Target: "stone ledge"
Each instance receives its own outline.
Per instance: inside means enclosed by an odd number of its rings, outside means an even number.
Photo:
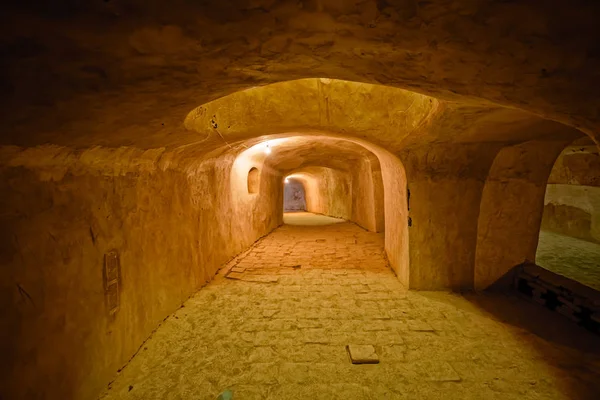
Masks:
[[[581,326],[595,333],[600,334],[600,292],[573,280],[554,273],[532,263],[525,263],[515,267],[514,273],[513,288],[526,298],[562,315],[567,317]]]

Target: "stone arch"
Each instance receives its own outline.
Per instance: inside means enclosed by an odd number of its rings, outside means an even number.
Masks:
[[[581,138],[571,143],[561,152],[553,166],[548,180],[542,224],[542,228],[565,235],[593,242],[600,243],[600,158],[598,154],[598,147],[594,145],[589,138]]]
[[[275,84],[235,93],[198,107],[189,114],[185,122],[186,127],[209,137],[214,130],[213,122],[218,123],[220,136],[229,143],[241,142],[252,138],[268,139],[288,134],[336,137],[360,144],[371,151],[381,168],[384,204],[380,226],[393,227],[386,230],[386,248],[390,262],[404,283],[411,288],[426,289],[471,289],[475,284],[480,205],[486,180],[496,156],[502,148],[515,143],[530,142],[542,143],[560,140],[561,135],[582,135],[579,131],[518,110],[501,108],[493,105],[454,104],[399,89],[328,79],[305,79]],[[410,216],[407,208],[407,188],[412,194]],[[353,109],[361,109],[360,118],[353,114]],[[411,252],[410,275],[408,264],[407,252]],[[298,104],[308,105],[298,111]],[[390,170],[394,176],[400,179],[390,179]]]
[[[547,181],[555,161],[560,153],[573,138],[573,132],[563,131],[553,141],[530,141],[516,145],[503,147],[497,153],[491,166],[482,191],[478,220],[477,241],[474,265],[474,288],[484,289],[497,282],[501,286],[508,284],[508,280],[499,280],[514,267],[526,261],[534,262],[535,258],[544,204]]]
[[[375,181],[380,175],[381,185],[377,187],[373,186],[369,189],[374,191],[373,196],[378,195],[383,197],[376,202],[377,207],[372,207],[372,215],[367,223],[358,221],[359,225],[371,230],[382,229],[385,225],[385,246],[390,264],[403,284],[409,287],[408,228],[408,217],[406,189],[406,177],[402,163],[395,155],[375,144],[350,136],[346,136],[322,131],[300,134],[296,130],[289,133],[280,133],[267,136],[259,136],[251,137],[243,141],[230,142],[228,147],[224,147],[211,153],[211,158],[224,151],[238,154],[233,162],[232,177],[232,190],[236,186],[235,182],[239,180],[239,174],[236,170],[236,166],[257,165],[264,171],[277,171],[277,165],[272,164],[269,159],[277,155],[279,144],[289,138],[295,140],[304,138],[309,139],[314,143],[332,141],[348,144],[362,150],[363,155],[371,155],[365,158],[369,173],[375,172]],[[285,171],[289,172],[300,167],[326,165],[339,169],[342,163],[347,168],[350,163],[336,161],[334,157],[325,157],[320,163],[314,164],[310,157],[319,153],[310,152],[306,165],[298,164],[284,164]],[[233,206],[238,207],[246,201],[234,190],[232,194]],[[265,142],[269,143],[273,153],[266,155],[262,150]],[[283,190],[279,191],[280,204],[283,204]],[[252,200],[253,204],[259,204],[258,200]],[[280,181],[285,174],[280,173]],[[282,214],[282,208],[278,213]],[[280,182],[279,187],[283,187]]]
[[[360,221],[356,221],[352,217],[353,181],[351,176],[348,172],[333,168],[321,166],[310,166],[301,168],[293,171],[288,177],[302,184],[305,190],[306,200],[306,210],[315,213],[357,222],[360,226]]]

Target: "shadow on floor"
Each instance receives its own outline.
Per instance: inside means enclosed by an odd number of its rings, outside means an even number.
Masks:
[[[491,293],[469,293],[462,295],[469,303],[463,303],[465,313],[472,308],[485,311],[496,321],[522,329],[517,334],[522,342],[538,353],[537,358],[544,360],[550,370],[554,372],[555,379],[560,382],[571,399],[598,399],[600,392],[600,363],[598,359],[600,352],[600,336],[593,334],[564,317],[541,306],[522,299],[515,294]],[[432,301],[445,302],[443,294],[434,292],[422,293]]]

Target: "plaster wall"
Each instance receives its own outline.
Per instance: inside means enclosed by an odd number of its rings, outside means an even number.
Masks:
[[[92,399],[127,361],[162,320],[180,306],[184,300],[212,278],[219,266],[280,224],[282,198],[278,189],[281,177],[273,172],[261,171],[261,189],[258,195],[241,194],[230,186],[234,154],[228,153],[202,162],[180,163],[175,153],[160,149],[144,151],[130,148],[108,149],[98,147],[83,151],[51,146],[25,149],[12,147],[0,149],[0,192],[12,195],[1,196],[0,307],[2,369],[0,373],[2,396],[8,398],[49,398]],[[117,313],[109,316],[103,285],[104,254],[111,250],[119,251],[121,272],[120,303]]]
[[[409,277],[409,214],[407,194],[407,181],[405,169],[399,158],[386,150],[371,145],[365,144],[377,157],[380,165],[381,173],[381,187],[375,178],[374,190],[376,203],[374,208],[377,212],[377,218],[378,224],[385,225],[385,250],[391,267],[395,272],[399,279],[408,288],[410,284]],[[376,171],[374,175],[376,177],[380,174]],[[383,196],[378,195],[383,191]],[[382,208],[384,213],[380,212]]]
[[[480,202],[484,185],[489,169],[498,150],[498,144],[481,144],[441,145],[406,150],[402,155],[402,160],[406,168],[410,193],[410,216],[409,239],[410,271],[409,288],[414,289],[429,290],[450,289],[455,290],[472,289],[474,281],[474,267]]]
[[[566,144],[564,141],[532,141],[521,144],[505,147],[497,154],[492,165],[483,190],[478,221],[476,253],[474,275],[474,289],[484,289],[493,284],[515,266],[524,262],[534,260],[537,246],[547,180],[554,161]]]
[[[383,185],[379,163],[375,162],[377,170],[374,169],[372,163],[368,160],[362,160],[355,165],[351,171],[352,177],[352,220],[369,231],[376,232],[382,232],[384,229],[384,212],[383,208],[384,196]]]

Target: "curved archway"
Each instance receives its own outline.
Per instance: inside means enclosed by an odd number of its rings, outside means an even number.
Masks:
[[[333,212],[337,215],[354,221],[368,230],[385,232],[385,246],[390,264],[404,285],[409,286],[408,223],[408,217],[406,189],[406,178],[401,161],[394,155],[376,145],[360,139],[322,132],[317,136],[314,132],[310,134],[294,134],[283,134],[258,137],[241,142],[231,143],[228,152],[239,153],[234,162],[231,176],[234,204],[240,211],[252,207],[256,216],[257,207],[261,207],[260,215],[268,209],[267,201],[247,200],[234,189],[240,173],[246,168],[248,160],[274,176],[283,176],[294,171],[312,167],[328,167],[333,170],[343,170],[350,184],[344,184],[342,192],[348,193],[348,204],[341,213]],[[278,205],[284,201],[281,189],[275,200]],[[268,142],[272,152],[266,156],[263,149]],[[352,203],[363,211],[354,213]],[[272,213],[283,214],[282,206]],[[355,169],[358,164],[361,168]],[[354,190],[350,191],[350,185]]]
[[[544,142],[533,141],[501,149],[496,156],[484,185],[478,219],[477,243],[475,258],[474,283],[476,289],[484,289],[495,283],[514,267],[526,261],[534,261],[543,207],[543,199],[546,187],[546,182],[554,161],[567,142],[563,140]],[[509,281],[502,281],[497,284],[508,285]]]
[[[283,211],[284,213],[288,212],[307,211],[307,206],[305,185],[301,181],[294,177],[289,177],[289,176],[285,178],[284,185],[284,198]]]
[[[254,143],[284,135],[335,137],[361,145],[377,157],[381,170],[385,214],[386,246],[390,263],[407,286],[422,289],[468,289],[474,286],[479,209],[485,181],[495,156],[507,143],[533,140],[550,141],[564,134],[579,134],[575,130],[551,121],[547,121],[521,111],[504,109],[490,105],[484,107],[449,103],[397,89],[333,80],[305,79],[266,86],[236,93],[199,107],[191,112],[186,119],[186,126],[209,138],[214,130],[228,143]],[[411,211],[407,211],[407,186],[411,192]],[[357,118],[349,112],[351,108],[361,109],[361,118]],[[298,110],[297,104],[309,105]],[[389,109],[401,110],[390,114]],[[411,275],[408,267],[409,251]],[[214,128],[213,122],[222,128]]]
[[[535,255],[535,264],[548,270],[571,279],[596,290],[600,290],[600,271],[598,261],[600,257],[600,158],[597,147],[588,138],[584,137],[569,143],[558,156],[553,164],[546,186],[538,240]]]
[[[236,93],[199,107],[186,117],[186,127],[209,137],[214,130],[213,121],[224,127],[218,135],[228,141],[242,141],[251,136],[263,140],[285,132],[297,132],[307,135],[336,136],[362,145],[378,157],[384,182],[385,226],[399,227],[386,230],[386,248],[390,262],[404,283],[413,289],[473,289],[475,280],[477,236],[480,231],[479,211],[486,179],[497,153],[508,144],[538,140],[542,142],[557,140],[563,135],[581,134],[574,129],[516,110],[503,109],[492,105],[482,106],[449,103],[398,89],[333,80],[305,79],[266,86]],[[407,185],[411,192],[411,211],[407,211]],[[355,118],[349,110],[361,108],[361,118]],[[410,274],[398,271],[409,271],[407,253],[410,252]],[[389,171],[393,171],[401,179],[392,179]],[[295,104],[309,105],[298,110]],[[389,113],[389,109],[399,109],[397,113]]]
[[[351,176],[347,172],[327,167],[313,166],[294,170],[286,179],[295,180],[301,182],[306,190],[306,211],[313,213],[351,221],[359,223],[352,218],[353,186],[354,182]]]

